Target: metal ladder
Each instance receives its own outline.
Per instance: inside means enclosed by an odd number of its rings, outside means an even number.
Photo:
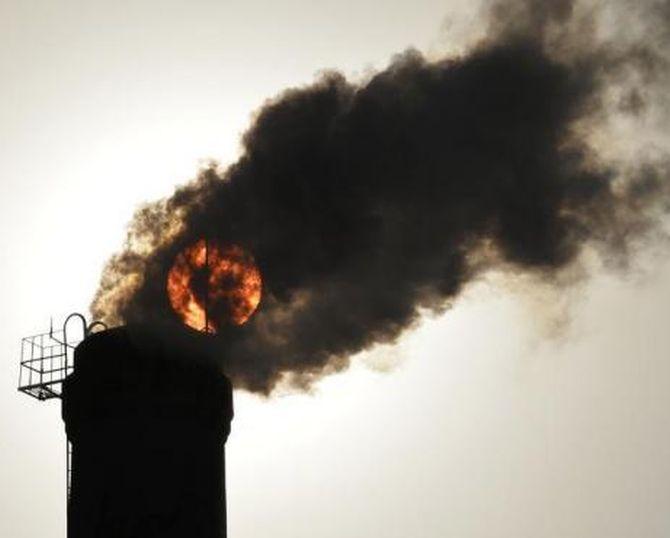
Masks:
[[[66,441],[66,481],[67,503],[69,504],[71,493],[72,467],[72,444],[68,438]]]

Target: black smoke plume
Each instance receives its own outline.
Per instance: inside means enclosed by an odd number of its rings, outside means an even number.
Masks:
[[[602,259],[624,264],[634,246],[651,231],[666,208],[667,160],[659,150],[635,161],[604,157],[593,140],[607,141],[607,128],[613,117],[643,118],[663,111],[663,88],[667,81],[668,2],[632,9],[630,17],[643,26],[637,38],[618,39],[616,32],[601,33],[598,11],[572,1],[534,1],[497,2],[489,6],[486,35],[461,55],[430,61],[412,49],[395,57],[386,69],[356,84],[331,71],[309,86],[287,90],[261,107],[245,135],[240,159],[224,171],[213,165],[168,199],[145,206],[132,221],[126,250],[110,259],[92,307],[93,314],[112,323],[174,319],[165,291],[166,275],[178,252],[202,237],[242,245],[253,253],[263,275],[264,293],[258,313],[244,326],[216,337],[227,372],[238,387],[268,394],[281,380],[305,387],[324,374],[347,367],[350,356],[376,343],[392,342],[418,319],[420,311],[442,311],[475,276],[491,269],[530,273],[549,280],[578,261],[585,249],[599,253]]]

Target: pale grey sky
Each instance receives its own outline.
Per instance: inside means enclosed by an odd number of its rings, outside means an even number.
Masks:
[[[666,537],[670,531],[670,458],[670,330],[670,258],[659,244],[647,253],[633,275],[600,274],[566,296],[542,290],[521,296],[516,286],[482,282],[471,289],[443,317],[427,320],[393,348],[382,348],[355,360],[352,370],[327,379],[311,395],[286,395],[267,401],[236,393],[236,416],[228,446],[229,535],[235,538],[397,538],[535,538]],[[17,393],[19,337],[47,328],[49,316],[87,308],[106,258],[122,244],[125,224],[141,202],[171,193],[175,185],[193,177],[202,159],[234,160],[238,137],[262,102],[287,86],[308,83],[323,68],[338,68],[354,78],[385,64],[393,54],[412,46],[432,55],[456,49],[477,27],[473,3],[426,0],[289,2],[139,1],[0,1],[0,245],[4,254],[0,282],[3,359],[0,375],[0,536],[57,538],[65,535],[65,444],[58,403],[39,403]],[[563,317],[566,306],[572,316],[561,337],[548,338],[552,324]],[[397,367],[384,374],[374,369],[390,359]]]

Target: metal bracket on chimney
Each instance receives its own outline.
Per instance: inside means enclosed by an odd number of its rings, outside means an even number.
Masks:
[[[106,325],[100,321],[88,322],[82,314],[75,312],[66,317],[61,330],[54,330],[52,318],[49,331],[35,335],[23,338],[21,344],[21,354],[18,390],[41,401],[61,397],[63,380],[73,371],[73,362],[72,357],[74,350],[79,343],[97,329],[107,329]],[[72,337],[70,325],[73,319],[80,319],[82,327],[81,335],[78,339]]]

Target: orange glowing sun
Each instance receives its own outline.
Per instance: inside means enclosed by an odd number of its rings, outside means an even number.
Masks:
[[[242,325],[252,316],[260,303],[262,288],[261,274],[251,254],[238,245],[218,243],[201,239],[178,254],[167,276],[167,292],[170,303],[175,312],[185,324],[197,330],[213,333],[225,325]]]

